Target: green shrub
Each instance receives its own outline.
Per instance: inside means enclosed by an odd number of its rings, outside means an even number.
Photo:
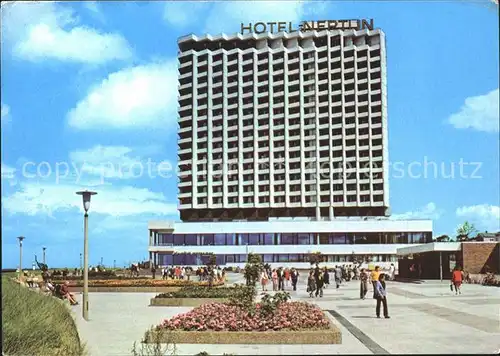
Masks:
[[[246,280],[246,284],[250,286],[255,286],[260,277],[262,270],[263,272],[264,266],[260,255],[252,254],[254,253],[248,253],[248,261],[245,267],[244,272],[244,276]]]
[[[257,289],[253,286],[241,286],[240,284],[239,288],[241,288],[241,293],[232,295],[229,299],[229,304],[240,307],[244,310],[248,312],[249,315],[253,316],[256,311],[255,299],[257,295]]]
[[[292,298],[288,292],[278,292],[273,296],[267,294],[263,296],[261,301],[259,310],[262,316],[266,316],[273,315],[276,311],[281,303],[285,303]]]
[[[187,286],[180,289],[179,291],[167,293],[163,293],[156,296],[156,298],[229,298],[227,299],[234,297],[239,298],[249,292],[249,290],[254,288],[240,285],[236,285],[233,287],[227,287],[207,288],[204,286]]]
[[[3,333],[2,352],[7,355],[32,355],[57,356],[68,355],[75,356],[85,354],[84,348],[81,344],[74,320],[68,307],[58,299],[40,294],[18,284],[7,278],[2,277],[2,329]]]

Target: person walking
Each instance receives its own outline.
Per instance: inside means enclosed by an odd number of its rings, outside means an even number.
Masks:
[[[273,287],[273,291],[277,291],[278,289],[278,275],[276,269],[273,269],[272,272],[272,279]]]
[[[391,281],[395,280],[395,268],[394,263],[391,263],[390,267],[389,268],[389,277]]]
[[[371,278],[373,289],[373,298],[376,299],[376,283],[378,280],[380,275],[379,266],[375,266],[374,272],[373,270],[371,273]]]
[[[316,287],[316,291],[315,295],[317,298],[319,294],[319,297],[323,297],[324,279],[324,275],[322,271],[320,271],[318,276],[317,279],[315,278]]]
[[[153,263],[151,270],[152,274],[152,278],[155,279],[156,279],[156,267]]]
[[[463,279],[463,275],[462,272],[458,266],[456,266],[452,274],[452,279],[451,281],[454,287],[455,293],[456,295],[461,294],[461,287]]]
[[[311,298],[313,297],[313,294],[316,289],[316,285],[314,275],[314,271],[310,271],[308,278],[307,285],[307,292],[309,292],[310,299]]]
[[[358,280],[359,278],[358,272],[359,274],[358,268],[355,264],[353,267],[353,280]]]
[[[388,311],[387,299],[387,295],[385,281],[385,276],[382,272],[378,277],[376,284],[376,298],[377,302],[376,307],[376,314],[377,318],[380,318],[380,311],[381,303],[383,306],[383,312],[384,316],[386,319],[390,318]]]
[[[290,272],[289,268],[285,268],[284,272],[285,286],[288,287],[289,287],[290,283]]]
[[[291,273],[291,278],[293,290],[296,291],[299,275],[298,271],[294,268],[292,268]]]
[[[368,275],[365,270],[363,267],[360,272],[360,277],[359,275],[360,281],[360,299],[361,299],[365,300],[368,289]]]
[[[269,277],[268,276],[266,272],[267,271],[262,271],[261,276],[261,281],[262,291],[267,291],[267,285]]]
[[[284,268],[280,267],[277,272],[278,276],[278,289],[279,291],[283,291],[284,289],[284,274],[283,269]]]
[[[336,267],[335,265],[335,275],[336,289],[339,289],[339,287],[341,283],[342,276],[342,272],[341,268],[337,265]]]
[[[329,284],[329,282],[330,278],[328,269],[325,265],[323,272],[324,286],[325,289]]]

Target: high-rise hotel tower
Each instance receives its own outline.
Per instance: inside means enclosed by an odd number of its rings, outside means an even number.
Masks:
[[[385,38],[381,30],[369,31],[333,31],[203,37],[189,36],[179,39],[179,162],[181,173],[179,192],[181,219],[187,221],[267,220],[271,217],[308,217],[319,220],[332,219],[337,216],[385,216],[389,209],[388,172]]]
[[[308,255],[320,250],[328,263],[345,262],[367,258],[379,264],[396,262],[396,249],[411,244],[429,242],[432,238],[432,220],[390,220],[389,202],[385,35],[380,29],[372,30],[330,30],[269,34],[185,36],[179,39],[179,207],[182,222],[172,223],[156,221],[149,222],[150,258],[159,265],[196,265],[205,263],[210,253],[215,254],[219,265],[244,265],[249,252],[261,254],[264,262],[307,268]]]

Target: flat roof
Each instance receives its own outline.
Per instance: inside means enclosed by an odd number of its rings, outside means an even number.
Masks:
[[[243,34],[239,33],[228,34],[222,33],[218,35],[213,35],[207,34],[200,36],[198,36],[192,33],[178,38],[178,44],[185,42],[192,41],[199,42],[203,41],[232,40],[246,40],[253,39],[257,40],[262,39],[274,39],[283,38],[287,39],[296,38],[303,38],[324,36],[325,34],[330,33],[336,34],[342,32],[349,33],[356,36],[366,35],[383,34],[385,33],[379,28],[371,30],[366,29],[358,30],[350,29],[344,30],[340,29],[328,30],[327,29],[319,31],[314,30],[308,31],[283,32],[273,33],[267,32],[258,34],[252,33]]]
[[[413,254],[423,253],[430,252],[440,252],[459,251],[461,248],[461,242],[432,242],[434,243],[421,244],[413,246],[401,248],[397,248],[397,255],[402,256]]]
[[[432,220],[391,220],[387,219],[381,220],[372,219],[364,220],[337,219],[330,221],[278,221],[226,222],[180,222],[152,221],[148,223],[148,229],[159,231],[170,231],[175,234],[227,233],[344,233],[367,232],[432,232]]]

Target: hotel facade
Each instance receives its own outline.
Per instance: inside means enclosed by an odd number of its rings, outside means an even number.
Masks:
[[[356,31],[331,30],[270,34],[185,36],[179,39],[179,138],[178,142],[180,223],[149,222],[149,258],[160,265],[197,265],[205,263],[211,253],[215,254],[219,265],[244,265],[249,252],[261,254],[264,261],[272,264],[304,266],[312,252],[322,252],[329,263],[349,262],[358,255],[382,263],[396,263],[396,249],[410,244],[430,242],[432,238],[432,221],[390,221],[389,193],[385,35],[380,29]]]

